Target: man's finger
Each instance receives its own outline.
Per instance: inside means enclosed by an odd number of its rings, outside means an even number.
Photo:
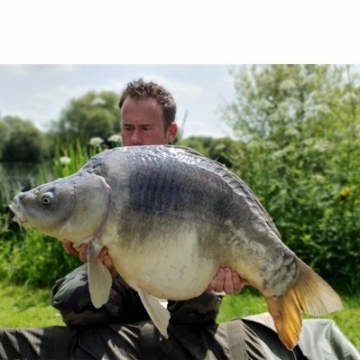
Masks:
[[[74,248],[72,243],[71,242],[67,240],[63,240],[62,243],[63,249],[64,247],[65,252],[71,255],[79,255],[78,251]]]
[[[214,291],[218,292],[219,293],[223,291],[224,289],[224,280],[225,272],[223,268],[220,268],[217,273],[214,279],[216,279],[216,282],[214,287]]]
[[[229,268],[225,268],[224,271],[224,275],[223,290],[226,294],[230,294],[234,293],[234,286],[233,281],[232,272]]]
[[[237,273],[233,272],[232,273],[232,279],[234,291],[236,293],[240,293],[242,289],[243,285],[242,279],[240,277]]]
[[[80,260],[84,263],[87,262],[87,246],[89,245],[85,244],[81,244],[79,250],[79,256]]]

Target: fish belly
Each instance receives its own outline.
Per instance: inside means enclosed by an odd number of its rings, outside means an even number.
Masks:
[[[165,298],[169,300],[184,300],[195,297],[203,293],[219,268],[219,262],[215,257],[204,256],[199,245],[197,232],[194,228],[192,231],[175,235],[164,234],[160,236],[153,236],[143,239],[142,244],[133,244],[130,246],[121,246],[118,239],[114,239],[106,244],[114,265],[119,273],[130,286],[137,290],[142,289],[159,298]]]

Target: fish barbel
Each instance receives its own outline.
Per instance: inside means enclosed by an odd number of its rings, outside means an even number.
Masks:
[[[89,244],[88,255],[89,287],[92,301],[95,307],[100,307],[107,302],[112,280],[109,272],[97,257],[105,245],[117,271],[130,286],[139,292],[140,297],[152,320],[162,334],[167,337],[168,311],[160,305],[158,298],[173,300],[187,300],[203,293],[220,267],[228,267],[239,274],[246,284],[257,288],[264,297],[280,338],[288,349],[292,349],[298,341],[302,320],[302,313],[319,316],[342,309],[341,300],[333,289],[282,242],[279,233],[270,217],[255,195],[243,181],[218,162],[211,160],[188,148],[166,145],[158,145],[114,148],[100,153],[91,159],[75,174],[37,187],[29,191],[17,194],[10,206],[15,215],[14,219],[23,227],[35,229],[61,240],[68,239],[76,247],[83,243]]]

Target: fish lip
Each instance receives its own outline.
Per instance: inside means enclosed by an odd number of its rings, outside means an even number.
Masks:
[[[27,218],[24,215],[20,210],[19,208],[19,204],[18,202],[16,203],[10,204],[9,207],[14,214],[13,220],[18,223],[22,225],[28,222]]]

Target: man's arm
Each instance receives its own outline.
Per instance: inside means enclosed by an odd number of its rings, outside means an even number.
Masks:
[[[150,319],[137,292],[127,285],[119,275],[113,279],[108,302],[98,309],[94,307],[91,301],[89,290],[87,265],[84,264],[62,278],[57,280],[52,290],[51,301],[53,306],[59,310],[65,324],[70,325],[87,325],[93,323],[101,324],[102,323],[132,323]]]

